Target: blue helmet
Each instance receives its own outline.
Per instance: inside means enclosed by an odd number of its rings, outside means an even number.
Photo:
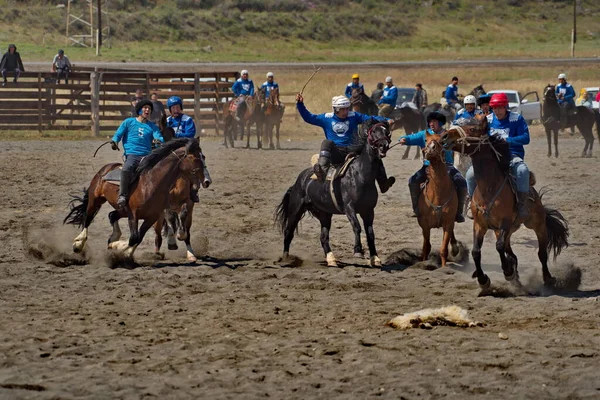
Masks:
[[[167,101],[167,108],[170,110],[173,105],[175,105],[179,104],[181,108],[182,109],[183,109],[183,105],[182,100],[180,97],[176,96],[171,96]]]
[[[482,104],[489,103],[491,99],[491,95],[486,93],[487,94],[484,94],[480,95],[477,101],[477,103],[480,107]]]

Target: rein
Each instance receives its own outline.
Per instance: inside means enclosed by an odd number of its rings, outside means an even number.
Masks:
[[[470,147],[473,142],[476,147],[472,153],[478,152],[483,145],[489,145],[491,149],[499,162],[502,156],[500,152],[493,146],[488,135],[477,137],[471,137],[467,135],[464,129],[460,126],[452,126],[449,130],[456,130],[459,134],[460,138],[455,141],[461,146],[461,153],[463,153],[464,155],[465,147]]]
[[[388,145],[391,141],[391,139],[387,133],[383,138],[373,139],[373,135],[372,134],[375,128],[378,127],[382,127],[386,128],[385,124],[380,122],[370,127],[367,133],[367,141],[370,146],[374,147],[378,147],[379,143],[383,141],[385,141]]]

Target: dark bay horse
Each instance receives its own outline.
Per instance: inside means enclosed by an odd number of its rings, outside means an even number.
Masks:
[[[264,117],[265,129],[264,131],[269,141],[269,148],[272,149],[276,148],[281,150],[280,143],[280,127],[285,109],[284,105],[279,106],[277,103],[279,96],[279,88],[272,88],[269,96],[265,101]],[[274,127],[276,134],[276,147],[273,142],[273,131]]]
[[[544,101],[542,109],[542,121],[546,132],[548,145],[548,157],[552,156],[552,133],[554,133],[555,158],[559,156],[558,147],[558,133],[561,128],[560,113],[560,107],[557,100],[554,85],[548,84],[544,90]],[[593,127],[596,122],[596,116],[594,111],[584,106],[578,106],[576,109],[576,114],[568,117],[567,127],[572,128],[576,125],[585,140],[585,145],[582,153],[582,157],[592,157],[592,152],[594,140]],[[600,141],[600,129],[597,134]]]
[[[363,221],[369,249],[371,266],[381,266],[381,262],[377,254],[373,229],[374,211],[379,197],[375,183],[382,159],[389,148],[391,136],[388,124],[371,122],[364,124],[360,138],[364,143],[361,153],[349,166],[345,174],[340,178],[322,183],[311,179],[314,169],[308,168],[300,173],[294,185],[288,189],[276,210],[275,218],[281,229],[284,236],[283,260],[288,258],[290,246],[299,222],[307,211],[321,222],[321,242],[328,266],[338,266],[329,243],[329,234],[333,214],[345,214],[351,223],[355,236],[354,255],[363,258],[363,249],[360,236],[361,228],[357,215],[360,215]]]
[[[257,148],[262,148],[262,131],[264,124],[264,114],[260,105],[264,102],[265,94],[264,89],[259,88],[253,97],[246,97],[244,104],[246,111],[240,122],[235,119],[235,111],[231,109],[230,103],[223,104],[225,117],[224,136],[224,143],[225,147],[229,146],[234,147],[234,141],[237,137],[237,132],[241,135],[240,140],[243,140],[245,132],[247,128],[247,141],[246,148],[250,148],[250,139],[251,129],[254,124],[257,137]],[[235,102],[238,99],[235,99],[231,102]]]
[[[114,231],[108,241],[108,247],[123,252],[127,258],[133,258],[133,253],[143,239],[144,235],[152,225],[164,216],[164,210],[168,207],[170,189],[176,182],[178,178],[183,176],[192,181],[204,181],[204,165],[199,142],[195,139],[176,139],[164,144],[143,159],[136,171],[127,208],[117,209],[118,186],[103,179],[106,174],[120,167],[121,163],[113,163],[103,166],[95,175],[90,184],[84,191],[84,197],[74,197],[70,204],[71,210],[62,222],[82,227],[82,231],[73,241],[73,251],[77,253],[82,251],[88,238],[88,228],[103,204],[108,201],[115,210],[108,215]],[[127,217],[129,222],[130,236],[128,241],[119,241],[121,234],[117,221],[123,217]],[[155,244],[162,243],[159,230]],[[138,220],[144,221],[138,231]]]
[[[378,109],[377,105],[369,96],[365,94],[363,89],[359,88],[352,89],[352,94],[350,100],[352,106],[352,110],[359,113],[367,115],[378,115]]]
[[[418,222],[422,230],[423,236],[422,261],[427,261],[431,250],[430,234],[431,228],[443,228],[443,237],[440,249],[441,265],[445,268],[447,260],[449,243],[451,244],[453,255],[458,253],[457,241],[454,234],[454,227],[458,204],[458,196],[444,160],[444,149],[440,142],[440,135],[427,135],[426,146],[423,150],[424,158],[429,160],[430,164],[427,169],[427,180],[419,198],[419,213]]]
[[[425,129],[426,125],[425,117],[421,111],[406,104],[398,108],[394,109],[388,118],[393,119],[394,123],[392,129],[396,129],[403,128],[406,135],[412,134]],[[410,148],[411,146],[407,146],[402,158],[403,159],[408,159]],[[418,146],[415,146],[417,150],[415,154],[415,159],[419,158],[420,154],[420,150]]]
[[[453,126],[442,135],[442,143],[445,147],[471,156],[477,185],[471,204],[471,210],[474,218],[472,255],[476,268],[473,278],[477,278],[480,286],[485,289],[489,288],[490,280],[481,267],[481,248],[485,234],[489,229],[496,233],[496,249],[500,256],[502,268],[506,280],[519,283],[517,270],[518,260],[512,249],[510,241],[511,235],[519,229],[522,224],[535,232],[538,240],[538,257],[541,263],[544,283],[552,287],[556,281],[548,270],[548,252],[553,250],[555,259],[563,248],[567,247],[569,232],[568,223],[560,212],[542,204],[542,196],[533,188],[534,180],[532,173],[531,185],[527,205],[531,215],[525,220],[520,219],[517,212],[515,195],[511,187],[509,172],[510,154],[508,144],[503,140],[488,136],[487,118],[478,116],[474,120],[465,121],[463,126]]]

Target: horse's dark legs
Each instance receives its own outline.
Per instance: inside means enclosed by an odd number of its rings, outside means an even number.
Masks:
[[[260,149],[262,148],[263,132],[263,128],[261,123],[257,122],[255,124],[256,128],[257,140],[257,148]]]
[[[188,213],[187,204],[184,204],[181,209],[180,213],[179,214],[179,219],[181,223],[178,228],[177,233],[177,239],[183,241],[187,239],[186,233],[187,235],[187,233],[184,221],[188,218]]]
[[[360,236],[361,232],[361,226],[355,211],[352,205],[346,205],[346,215],[350,222],[352,226],[354,233],[355,237],[354,254],[355,257],[360,257],[360,258],[364,257],[364,253],[362,245]]]
[[[473,238],[473,242],[472,257],[474,261],[476,269],[473,275],[473,278],[477,278],[479,284],[482,289],[488,289],[491,283],[489,278],[483,271],[481,267],[481,248],[487,228],[482,228],[475,221],[474,225]]]
[[[160,251],[162,244],[162,227],[165,220],[165,216],[163,214],[163,216],[158,218],[158,219],[154,225],[155,237],[155,251],[154,251],[156,255],[161,255]]]
[[[177,250],[178,246],[175,237],[175,232],[178,228],[178,217],[176,213],[172,211],[166,211],[167,230],[168,240],[167,239],[168,245],[168,250]]]
[[[545,128],[547,138],[548,150],[547,157],[551,157],[552,155],[552,131],[550,128],[546,127]]]
[[[111,235],[108,240],[108,244],[110,248],[110,244],[117,241],[121,238],[122,234],[120,227],[118,222],[121,217],[120,213],[117,211],[111,211],[109,214],[109,221],[113,228],[113,231]]]
[[[281,149],[280,142],[280,122],[278,122],[275,124],[276,134],[276,149],[280,150]]]
[[[381,261],[377,254],[375,243],[375,236],[373,226],[374,216],[374,212],[369,212],[371,213],[363,214],[361,212],[361,217],[363,221],[364,226],[367,239],[367,243],[369,248],[370,258],[370,265],[374,267],[381,267]]]
[[[407,146],[404,153],[402,157],[402,159],[408,159],[409,155],[410,148],[413,146]]]
[[[554,139],[555,153],[555,157],[557,158],[559,157],[558,144],[558,134],[559,134],[558,130],[554,130]]]
[[[133,216],[128,219],[128,221],[130,232],[129,243],[129,247],[135,246],[140,243],[139,236],[138,224],[138,220],[137,217]]]
[[[430,233],[430,229],[428,228],[423,228],[422,226],[423,242],[422,248],[421,259],[422,261],[426,261],[428,258],[431,250]]]
[[[93,196],[93,189],[91,184],[89,189],[88,187],[89,198],[85,210],[85,219],[81,233],[74,239],[73,244],[73,251],[77,253],[81,252],[84,248],[88,238],[88,228],[91,224],[94,218],[98,211],[101,207],[107,200],[103,197],[99,197],[97,198]]]
[[[329,234],[331,227],[332,215],[324,212],[320,212],[317,216],[320,221],[321,225],[320,241],[323,249],[326,256],[327,265],[331,267],[337,267],[337,262],[332,252],[329,241]]]
[[[507,223],[504,228],[499,231],[495,232],[497,240],[496,243],[496,249],[499,254],[501,260],[501,264],[506,281],[511,281],[515,280],[517,276],[515,272],[516,272],[512,265],[509,261],[506,256],[506,248],[507,238],[509,234],[510,230],[510,221],[508,224],[508,228],[506,228]]]
[[[538,257],[542,265],[542,269],[544,284],[548,286],[554,286],[557,280],[550,274],[547,261],[548,261],[548,254],[547,250],[548,246],[548,238],[547,229],[545,223],[537,225],[534,230],[536,234],[538,241],[539,250],[538,251]]]
[[[505,241],[505,248],[507,256],[507,259],[510,264],[514,269],[517,281],[519,279],[518,268],[518,259],[511,246],[510,240],[511,234],[509,233]]]
[[[421,148],[420,150],[419,146],[415,146],[416,150],[414,158],[416,160],[420,158],[421,152]]]
[[[303,202],[303,198],[295,191],[290,192],[290,198],[286,213],[288,217],[286,225],[284,229],[284,250],[283,257],[284,259],[288,257],[291,243],[294,237],[294,233],[301,218],[305,210],[305,206]]]
[[[193,212],[193,203],[191,203],[188,208],[188,205],[184,204],[185,214],[182,212],[180,215],[180,220],[184,230],[185,230],[185,237],[184,242],[186,245],[186,257],[189,262],[197,262],[197,257],[191,245],[191,234],[190,234],[192,222]]]

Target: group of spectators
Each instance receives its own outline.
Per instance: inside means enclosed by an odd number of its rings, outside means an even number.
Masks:
[[[0,62],[0,72],[3,78],[2,87],[7,85],[9,73],[13,78],[13,83],[17,83],[21,73],[25,71],[21,57],[15,44],[9,44],[6,54],[4,53]],[[64,53],[64,50],[59,49],[52,62],[51,72],[55,73],[57,83],[59,83],[62,78],[67,84],[69,74],[72,70],[72,66],[68,58]]]

